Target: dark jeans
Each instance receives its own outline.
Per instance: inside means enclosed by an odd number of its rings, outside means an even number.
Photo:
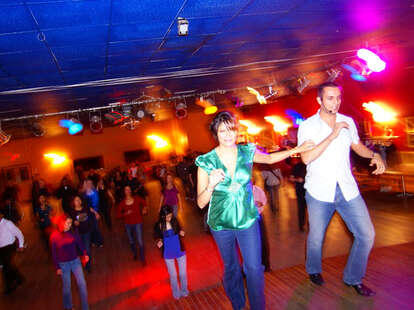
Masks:
[[[137,248],[136,244],[137,242],[140,250],[140,258],[144,263],[145,259],[145,256],[143,240],[143,236],[142,223],[137,223],[139,224],[125,224],[125,227],[129,243],[135,258],[137,255]]]
[[[298,214],[298,222],[299,228],[302,232],[303,231],[305,226],[306,208],[306,201],[305,197],[306,191],[304,187],[304,183],[295,182],[295,189],[297,198]]]
[[[273,186],[269,186],[265,185],[265,189],[269,194],[269,205],[273,213],[274,212],[278,210],[279,202],[279,189],[280,185]]]
[[[99,224],[95,216],[93,214],[91,217],[91,221],[93,224],[93,229],[91,233],[91,243],[98,246],[103,245],[103,239],[99,226]]]
[[[243,267],[247,282],[247,288],[250,306],[251,310],[261,310],[265,309],[264,287],[264,277],[263,266],[261,262],[261,244],[259,223],[256,221],[250,228],[241,230],[223,230],[217,231],[211,230],[213,236],[219,249],[224,266],[224,278],[223,282],[226,293],[230,300],[234,309],[239,310],[245,306],[245,298],[243,277],[240,266],[239,258],[236,246],[236,241],[239,246],[243,259]]]
[[[262,257],[262,263],[265,268],[265,270],[270,270],[269,251],[268,241],[266,229],[263,219],[263,216],[261,215],[258,220],[260,228],[261,243],[262,251],[261,253]]]
[[[14,257],[16,248],[15,243],[7,246],[0,248],[0,265],[3,265],[3,273],[5,289],[6,292],[14,288],[17,284],[23,280],[23,276],[21,274],[18,270],[14,262]]]

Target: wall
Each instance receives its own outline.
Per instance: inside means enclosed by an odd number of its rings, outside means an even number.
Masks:
[[[30,164],[33,174],[38,173],[50,184],[57,185],[64,174],[68,173],[74,177],[73,160],[86,157],[103,156],[105,169],[110,169],[120,165],[125,166],[124,152],[139,149],[150,149],[151,160],[155,162],[168,159],[170,154],[182,155],[188,150],[206,152],[212,148],[214,142],[206,129],[211,117],[205,116],[201,113],[189,113],[187,119],[181,120],[174,119],[154,122],[145,122],[141,124],[133,131],[118,127],[104,128],[103,134],[91,134],[87,127],[81,135],[71,136],[64,132],[52,136],[51,131],[42,137],[13,140],[0,148],[0,167],[2,168],[13,165]],[[146,136],[150,134],[157,134],[166,138],[170,144],[170,148],[163,151],[155,151]],[[65,164],[58,166],[53,166],[50,159],[43,158],[45,153],[61,153],[66,155],[68,160]],[[28,188],[22,189],[23,196],[28,196]]]

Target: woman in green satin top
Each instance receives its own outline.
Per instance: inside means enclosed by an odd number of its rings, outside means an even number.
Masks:
[[[251,178],[253,162],[270,164],[284,159],[291,155],[312,148],[312,142],[305,142],[299,147],[286,151],[269,154],[258,152],[254,144],[236,145],[237,135],[237,121],[232,113],[224,111],[217,114],[210,125],[210,130],[218,142],[218,146],[208,153],[197,157],[196,162],[198,169],[197,202],[201,209],[209,204],[208,223],[218,248],[225,267],[223,284],[227,295],[231,301],[233,309],[242,309],[245,305],[245,298],[243,278],[236,248],[236,241],[242,254],[250,306],[252,310],[265,310],[264,285],[264,270],[261,260],[261,250],[260,229],[257,223],[258,213],[254,203]]]
[[[282,160],[290,156],[313,146],[313,143],[309,141],[304,142],[301,146],[285,151],[268,154],[257,151],[255,144],[239,145],[236,144],[237,134],[237,121],[231,112],[223,111],[218,114],[210,125],[210,129],[219,144],[218,146],[209,152],[198,157],[195,162],[198,167],[198,194],[197,199],[198,205],[203,209],[209,203],[208,219],[208,223],[211,229],[216,230],[228,229],[237,230],[249,228],[254,223],[258,216],[257,210],[254,204],[252,190],[252,184],[251,179],[253,162],[271,164]]]
[[[257,209],[254,204],[251,179],[253,160],[256,148],[255,144],[248,144],[246,145],[237,145],[237,152],[236,166],[233,179],[229,171],[220,159],[215,149],[203,155],[199,156],[196,160],[196,165],[204,170],[209,174],[213,169],[222,169],[225,174],[223,181],[216,185],[210,201],[210,205],[208,213],[208,223],[211,229],[215,230],[230,229],[242,229],[249,228],[258,217]]]

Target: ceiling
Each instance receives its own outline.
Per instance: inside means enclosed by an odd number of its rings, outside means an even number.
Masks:
[[[287,1],[265,0],[44,0],[0,0],[0,119],[9,119],[23,116],[106,106],[111,103],[151,97],[180,96],[206,92],[234,92],[247,86],[275,85],[313,71],[324,70],[353,56],[359,47],[367,46],[379,52],[387,59],[393,57],[396,50],[404,67],[414,66],[414,1],[355,0],[291,0]],[[189,35],[177,36],[177,17],[186,18],[189,22]]]

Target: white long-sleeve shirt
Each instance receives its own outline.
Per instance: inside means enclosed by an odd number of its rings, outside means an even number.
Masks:
[[[14,225],[14,223],[6,219],[2,218],[0,221],[0,248],[10,245],[14,243],[16,238],[17,238],[19,242],[19,246],[21,249],[24,245],[24,237],[22,233],[18,227]]]

